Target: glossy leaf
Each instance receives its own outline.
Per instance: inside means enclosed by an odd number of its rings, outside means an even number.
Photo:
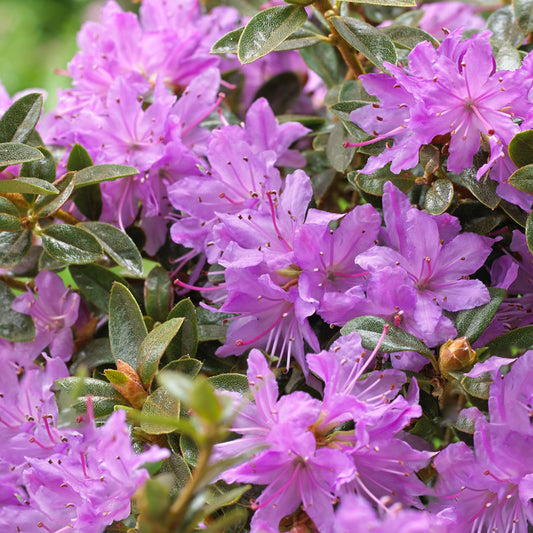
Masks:
[[[277,47],[289,36],[307,21],[307,14],[304,7],[291,5],[289,6],[277,6],[265,9],[256,14],[247,24],[239,40],[238,49],[238,58],[241,64],[245,64],[250,63],[266,55]]]
[[[46,181],[52,183],[56,180],[56,167],[53,155],[43,146],[36,147],[42,153],[43,157],[39,160],[22,164],[20,171],[20,177],[29,177],[38,178]]]
[[[206,341],[217,340],[224,343],[227,329],[228,326],[225,324],[225,320],[227,320],[235,315],[224,313],[215,313],[200,307],[196,310],[198,329],[198,338],[200,342]]]
[[[142,408],[141,415],[141,429],[150,434],[166,434],[174,431],[176,427],[157,421],[157,417],[166,417],[179,419],[180,411],[180,402],[175,398],[163,387],[159,387],[147,398]]]
[[[425,209],[432,215],[439,215],[445,212],[453,201],[454,189],[452,182],[447,179],[438,179],[431,184],[431,188],[426,193],[424,205]]]
[[[174,288],[170,279],[167,271],[158,265],[152,269],[145,280],[144,291],[144,297],[146,310],[147,314],[156,321],[162,322],[166,319],[172,304],[174,292]]]
[[[495,209],[499,204],[501,200],[496,191],[498,183],[490,179],[486,175],[477,180],[475,169],[466,169],[459,175],[452,175],[451,178],[457,183],[464,186],[483,204],[492,209]]]
[[[10,308],[15,296],[9,287],[4,283],[0,281],[0,309],[2,309],[0,316],[0,337],[12,342],[25,342],[33,340],[35,336],[35,328],[32,319],[29,315],[16,312]]]
[[[59,194],[55,196],[48,195],[46,196],[41,196],[36,199],[33,209],[34,213],[41,217],[47,216],[53,213],[62,207],[65,202],[69,199],[74,187],[74,173],[70,172],[63,176],[53,184],[59,192]]]
[[[525,229],[525,233],[527,245],[531,253],[532,253],[533,247],[533,215],[530,213],[527,218]]]
[[[397,24],[394,24],[381,29],[395,44],[410,50],[414,48],[418,44],[422,42],[427,41],[438,47],[439,43],[433,36],[418,28],[410,26],[406,26]]]
[[[321,34],[313,24],[307,22],[299,28],[280,44],[276,47],[274,51],[301,50],[327,41],[327,37]]]
[[[426,356],[432,356],[431,350],[418,339],[401,329],[393,325],[382,318],[374,316],[362,316],[349,321],[341,330],[341,335],[346,335],[356,330],[361,337],[363,346],[368,349],[374,349],[376,346],[386,324],[389,324],[389,328],[381,346],[380,352],[385,353],[390,353],[404,351],[414,351]]]
[[[383,32],[371,25],[361,20],[350,17],[331,17],[330,20],[343,39],[360,52],[379,68],[384,71],[383,61],[386,61],[393,64],[397,64],[397,54],[393,43]]]
[[[170,371],[175,372],[179,372],[188,375],[192,377],[196,376],[200,371],[203,365],[201,361],[195,359],[188,356],[184,356],[179,359],[172,361],[165,366],[161,371],[162,372]],[[184,325],[182,325],[183,330]]]
[[[21,221],[18,209],[16,207],[11,201],[6,198],[0,196],[0,231],[13,231],[22,230]]]
[[[112,353],[115,361],[122,360],[133,368],[137,367],[137,355],[141,345],[147,335],[147,330],[139,307],[135,299],[128,289],[119,283],[113,283],[109,305],[109,335]]]
[[[179,330],[184,321],[184,318],[174,318],[165,322],[149,332],[141,344],[138,351],[136,368],[142,382],[146,389],[149,388],[158,369],[159,362],[169,344]]]
[[[533,193],[533,164],[527,164],[514,172],[510,177],[508,181],[516,188],[524,192],[529,193]]]
[[[118,228],[109,224],[101,222],[83,222],[76,225],[94,236],[98,241],[106,253],[118,264],[123,267],[134,275],[139,277],[143,275],[144,267],[141,255],[132,239],[125,233]]]
[[[221,374],[209,377],[208,380],[213,387],[218,390],[234,392],[244,395],[250,394],[250,388],[247,376],[242,374],[232,373],[227,373],[225,374]]]
[[[33,239],[32,232],[28,230],[20,230],[15,232],[0,232],[0,268],[6,268],[18,264],[26,255],[29,251],[31,247]]]
[[[475,342],[487,328],[494,317],[506,294],[505,289],[493,288],[488,288],[492,300],[487,304],[459,312],[454,322],[457,332],[457,337],[466,336],[471,344]]]
[[[513,0],[513,7],[516,20],[519,26],[523,32],[527,34],[533,31],[533,0]]]
[[[379,196],[383,196],[383,188],[386,182],[390,181],[404,193],[414,186],[416,178],[408,173],[403,172],[399,175],[391,173],[389,164],[387,166],[371,174],[363,174],[356,172],[350,172],[348,175],[348,181],[367,193]]]
[[[490,373],[486,372],[475,378],[465,377],[461,380],[461,384],[464,388],[470,395],[481,399],[488,400],[490,396],[490,387],[492,383],[492,379]]]
[[[334,126],[328,140],[327,150],[326,151],[328,160],[331,164],[333,168],[339,172],[344,172],[349,166],[353,158],[355,152],[355,148],[351,147],[344,148],[343,143],[349,139],[348,133],[339,120]]]
[[[487,350],[483,355],[483,360],[487,360],[489,356],[515,357],[515,351],[522,352],[533,348],[533,325],[518,328],[499,336],[491,341],[486,345]]]
[[[226,34],[217,41],[214,44],[211,48],[210,53],[213,54],[225,54],[230,53],[237,54],[238,50],[238,44],[241,36],[244,31],[244,26],[233,30]]]
[[[45,251],[51,256],[59,261],[69,264],[84,264],[91,263],[99,259],[102,255],[103,251],[97,240],[90,234],[80,228],[66,224],[52,224],[45,229],[41,234],[42,244]]]
[[[36,178],[22,177],[21,178],[0,180],[0,192],[15,193],[24,193],[48,195],[57,195],[59,191],[56,187],[47,181]]]
[[[174,476],[177,488],[180,490],[184,488],[189,481],[191,477],[191,473],[189,468],[187,464],[181,455],[177,453],[173,453],[163,464],[162,472],[166,471],[165,465],[168,465],[168,469]]]
[[[93,165],[93,162],[89,154],[85,148],[79,144],[75,144],[72,148],[67,162],[67,171],[78,171]]]
[[[185,321],[176,336],[171,342],[168,349],[170,357],[177,357],[187,355],[192,358],[197,354],[198,336],[198,330],[196,310],[190,299],[186,298],[177,303],[168,315],[167,319],[180,317],[184,317]]]
[[[104,338],[97,338],[82,346],[75,354],[69,369],[72,374],[77,374],[78,370],[84,367],[85,368],[90,371],[102,365],[108,365],[114,363],[114,359],[112,355],[109,339],[106,337]],[[73,268],[85,268],[77,266]]]
[[[43,102],[43,98],[42,94],[36,93],[32,93],[26,95],[15,101],[3,115],[0,120],[0,143],[23,143],[27,141],[34,129],[39,119],[41,113]]]
[[[137,169],[131,166],[114,164],[103,164],[88,167],[78,171],[76,175],[76,179],[75,190],[92,184],[115,180],[122,177],[132,176],[139,173]]]
[[[518,168],[528,165],[533,165],[533,130],[528,130],[519,133],[512,138],[509,144],[508,153],[512,160]]]
[[[101,310],[107,313],[109,309],[109,300],[113,283],[119,283],[127,287],[128,285],[123,278],[111,271],[99,265],[93,264],[85,265],[70,265],[69,270],[83,297],[89,302],[93,304]]]
[[[76,192],[73,197],[74,203],[80,212],[90,220],[98,220],[100,217],[102,212],[103,206],[101,190],[99,184],[94,184],[82,188],[81,190]]]

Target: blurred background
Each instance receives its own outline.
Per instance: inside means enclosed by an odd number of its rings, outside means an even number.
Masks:
[[[90,19],[98,21],[100,8],[104,1],[86,0],[0,0],[0,79],[10,95],[27,88],[44,88],[49,94],[44,108],[51,109],[56,105],[56,90],[60,87],[67,88],[70,84],[70,78],[56,74],[55,69],[65,70],[68,63],[77,50],[76,35],[83,21]],[[118,2],[125,10],[134,8],[132,0],[124,0]]]

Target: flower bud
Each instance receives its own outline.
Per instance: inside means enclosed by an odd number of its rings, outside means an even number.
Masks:
[[[464,336],[453,340],[449,340],[441,346],[439,354],[439,368],[443,376],[447,376],[451,372],[465,369],[474,363],[476,356],[476,352],[472,348],[467,338]]]

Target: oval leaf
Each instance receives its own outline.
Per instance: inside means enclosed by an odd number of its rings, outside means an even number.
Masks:
[[[427,41],[438,47],[439,43],[433,36],[418,28],[410,26],[406,26],[397,24],[394,24],[381,29],[395,44],[410,50],[414,48],[418,44],[424,41]]]
[[[137,365],[137,356],[141,345],[147,335],[146,327],[139,307],[133,296],[126,287],[116,282],[112,287],[109,305],[109,335],[112,353],[116,361],[121,360],[128,364],[135,369]]]
[[[92,234],[98,241],[106,253],[118,264],[136,276],[142,276],[144,268],[142,258],[140,253],[132,239],[125,233],[118,228],[109,224],[101,222],[83,222],[76,225],[79,227]]]
[[[533,164],[533,130],[528,130],[519,133],[512,138],[509,144],[508,153],[512,160],[518,168]]]
[[[397,54],[393,43],[383,32],[371,25],[358,19],[347,17],[331,17],[330,20],[343,39],[360,52],[370,61],[383,71],[385,68],[382,62],[386,61],[395,65],[397,62]]]
[[[43,157],[37,161],[24,163],[21,167],[20,172],[20,176],[38,178],[46,181],[52,184],[56,179],[56,164],[53,156],[43,145],[36,148],[42,153]]]
[[[175,398],[163,387],[158,387],[153,394],[148,397],[143,405],[141,413],[141,429],[150,434],[166,434],[175,431],[175,426],[158,421],[156,417],[166,417],[175,419],[179,419],[180,411],[180,401]]]
[[[177,357],[187,355],[193,358],[196,355],[198,342],[198,330],[196,310],[189,297],[182,300],[172,309],[168,315],[168,319],[172,318],[183,317],[185,320],[178,333],[169,346],[169,353],[171,357]]]
[[[150,387],[153,378],[158,369],[159,362],[169,344],[181,327],[185,319],[183,318],[174,318],[165,322],[154,329],[147,335],[141,344],[138,351],[136,368],[140,378],[146,389]]]
[[[387,164],[387,166],[371,174],[363,174],[356,172],[350,172],[347,177],[349,182],[355,185],[365,192],[379,196],[383,196],[383,188],[386,182],[390,181],[404,193],[414,186],[416,177],[406,172],[399,175],[393,174],[390,171],[390,164]]]
[[[517,354],[533,348],[533,325],[518,328],[499,336],[488,343],[485,347],[487,350],[480,359],[481,363],[491,356],[513,357],[517,356]]]
[[[79,144],[75,144],[72,148],[67,162],[67,171],[78,171],[88,167],[93,166],[93,162],[89,154],[85,148]]]
[[[23,144],[13,143],[0,143],[0,166],[7,166],[27,162],[36,161],[43,158],[43,154],[37,149]]]
[[[0,120],[0,142],[5,143],[9,142],[18,143],[23,143],[27,141],[34,129],[39,119],[41,113],[43,102],[43,96],[39,93],[32,93],[26,95],[14,102],[4,114]]]
[[[245,28],[243,26],[232,31],[228,33],[218,40],[212,47],[210,51],[211,54],[225,54],[230,53],[237,54],[238,50],[238,46],[240,38]]]
[[[5,268],[13,266],[19,263],[26,255],[29,251],[31,247],[33,239],[32,232],[28,230],[22,230],[14,232],[0,232],[0,267]]]
[[[102,164],[88,167],[78,171],[76,177],[75,190],[95,183],[114,180],[120,178],[135,175],[139,173],[137,169],[131,166],[114,164]]]
[[[17,312],[10,308],[15,296],[9,287],[4,283],[0,281],[0,307],[3,311],[0,315],[0,337],[12,342],[25,342],[33,340],[35,336],[35,328],[31,316]]]
[[[74,188],[74,178],[75,174],[73,172],[69,172],[56,181],[54,185],[60,193],[56,196],[49,195],[45,196],[41,196],[36,199],[33,210],[35,214],[42,217],[50,215],[62,207],[64,203],[68,200]]]
[[[277,47],[288,37],[307,21],[307,14],[303,6],[277,6],[266,9],[256,14],[249,22],[244,29],[238,43],[238,58],[241,64],[245,64],[250,63],[266,55]]]
[[[244,395],[250,394],[250,386],[246,375],[234,373],[228,373],[224,374],[221,374],[207,378],[208,380],[213,387],[218,390],[234,392]]]
[[[533,193],[533,164],[528,164],[523,166],[517,170],[512,174],[508,180],[514,187],[524,192]]]
[[[527,34],[533,31],[533,0],[513,0],[513,7],[516,20],[519,26],[523,32]]]
[[[432,183],[431,188],[427,191],[424,204],[425,209],[432,215],[439,215],[445,212],[451,204],[454,193],[453,183],[447,179],[438,179]]]
[[[532,254],[533,246],[533,217],[531,213],[530,213],[527,218],[525,229],[525,233],[527,245],[529,249]]]
[[[151,270],[145,281],[144,292],[145,305],[147,314],[156,321],[163,322],[166,318],[171,307],[174,293],[174,289],[167,271],[158,265]]]
[[[418,339],[401,329],[391,324],[382,318],[374,316],[362,316],[349,321],[341,330],[341,335],[346,335],[356,330],[361,337],[363,346],[368,349],[374,349],[382,335],[384,326],[389,323],[389,328],[380,348],[380,352],[385,353],[390,353],[404,351],[415,351],[430,358],[433,355],[430,349]]]
[[[47,195],[55,195],[59,193],[58,189],[53,185],[47,181],[36,178],[22,177],[23,178],[0,180],[0,192],[21,193],[25,193]]]
[[[47,227],[41,235],[42,243],[44,250],[51,256],[59,261],[69,264],[82,264],[91,263],[99,259],[102,255],[103,251],[97,240],[89,233],[77,227],[66,224],[54,224]]]

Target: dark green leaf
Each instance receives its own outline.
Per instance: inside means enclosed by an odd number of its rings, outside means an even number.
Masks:
[[[328,160],[331,164],[333,168],[339,172],[344,172],[349,166],[353,158],[355,152],[355,148],[351,147],[344,148],[343,143],[349,139],[348,133],[340,121],[334,124],[334,126],[332,131],[329,136],[327,148],[326,152]]]
[[[125,233],[116,227],[106,223],[100,222],[81,222],[77,226],[92,234],[98,241],[106,253],[118,264],[136,276],[142,276],[144,268],[141,255],[131,238]]]
[[[89,233],[77,227],[66,224],[54,224],[47,227],[41,235],[42,243],[44,249],[49,255],[58,260],[68,264],[85,264],[93,262],[99,259],[102,255],[103,251],[97,240]]]
[[[300,77],[294,72],[284,71],[267,80],[258,90],[254,95],[253,100],[264,98],[267,100],[275,115],[283,114],[293,105],[297,102],[302,88]]]
[[[336,86],[341,80],[343,76],[338,57],[334,47],[329,43],[319,43],[311,47],[302,49],[301,48],[300,53],[308,67],[316,73],[324,82],[326,86],[330,88]]]
[[[0,180],[0,192],[19,193],[41,194],[48,195],[56,195],[59,191],[55,186],[46,181],[35,178],[21,177],[23,178]]]
[[[439,43],[434,37],[422,30],[416,27],[394,24],[381,29],[395,44],[410,50],[414,48],[418,44],[425,41],[428,41],[437,47]]]
[[[99,366],[114,363],[114,359],[112,355],[109,339],[107,338],[97,338],[86,344],[75,353],[72,364],[71,364],[69,369],[72,374],[76,374],[79,368],[84,367],[90,371],[91,371]],[[70,268],[85,268],[76,266]]]
[[[209,383],[216,389],[218,390],[234,392],[244,395],[249,394],[250,388],[247,376],[242,374],[232,373],[228,373],[224,374],[221,374],[214,376],[208,378]]]
[[[513,173],[510,177],[508,181],[516,188],[524,192],[529,193],[533,193],[533,164],[528,164],[520,168]]]
[[[20,216],[17,208],[11,201],[6,198],[0,196],[0,231],[16,231],[22,229]]]
[[[1,196],[0,197],[0,213],[10,215],[15,217],[19,217],[19,212],[15,204],[8,199]]]
[[[43,158],[43,154],[37,149],[23,144],[13,143],[0,143],[0,166],[4,167],[21,163],[39,160]]]
[[[461,384],[468,393],[476,398],[487,400],[490,395],[490,386],[492,383],[492,379],[490,373],[486,372],[475,378],[467,377],[466,376],[461,380]]]
[[[180,440],[180,447],[182,451],[185,461],[190,465],[194,467],[196,466],[198,454],[199,453],[197,445],[191,437],[193,435],[187,436],[186,434],[182,434]]]
[[[526,223],[525,229],[525,233],[527,245],[531,253],[532,253],[533,247],[533,217],[531,213],[528,216]]]
[[[388,331],[382,343],[379,351],[383,353],[390,353],[404,351],[414,351],[426,356],[433,356],[431,350],[417,338],[390,323],[382,318],[374,316],[362,316],[349,321],[341,330],[341,335],[346,335],[356,330],[361,337],[363,346],[368,349],[374,349],[376,346],[383,332],[385,324],[389,325]]]
[[[235,315],[224,313],[214,313],[206,309],[200,307],[196,310],[198,327],[198,338],[200,342],[214,340],[218,340],[224,343],[227,329],[225,321]]]
[[[128,285],[125,280],[118,275],[103,267],[95,264],[88,264],[86,265],[70,265],[69,268],[72,277],[78,286],[80,291],[85,299],[93,304],[101,310],[107,313],[109,309],[109,301],[112,287],[115,282],[120,283],[127,287]]]
[[[533,31],[533,0],[513,0],[513,7],[516,20],[519,26],[524,33],[527,34]]]
[[[465,416],[461,411],[453,423],[453,427],[459,431],[469,434],[473,435],[475,432],[475,419]]]
[[[244,26],[231,31],[215,42],[210,51],[210,53],[215,54],[225,54],[230,53],[237,54],[238,50],[238,44],[241,36],[244,30]]]
[[[486,345],[487,350],[483,355],[483,360],[487,360],[489,356],[515,357],[518,352],[523,352],[533,348],[533,325],[518,328],[499,336],[491,341]]]
[[[0,281],[0,307],[3,311],[0,315],[0,337],[12,342],[26,342],[32,340],[35,336],[35,328],[32,319],[29,315],[17,312],[11,309],[11,304],[16,297],[6,284]]]
[[[77,191],[73,198],[74,203],[81,213],[91,220],[98,220],[101,215],[103,206],[101,190],[99,184],[94,184],[82,188],[81,190]]]
[[[38,178],[46,181],[52,183],[56,180],[56,167],[53,155],[43,146],[40,146],[36,148],[42,153],[43,157],[36,161],[22,164],[19,175],[22,177],[29,177]]]
[[[35,92],[22,97],[12,104],[8,110],[3,115],[0,120],[0,143],[6,143],[10,142],[17,143],[22,143],[26,142],[33,131],[39,119],[41,113],[43,102],[43,95]]]
[[[170,344],[168,350],[169,355],[174,358],[185,355],[192,357],[196,356],[198,341],[198,328],[197,323],[196,310],[190,299],[186,298],[177,303],[168,315],[168,319],[180,317],[184,317],[185,320],[181,328],[176,336]]]
[[[445,212],[448,208],[453,200],[454,190],[452,182],[447,179],[438,179],[432,183],[431,187],[426,193],[424,205],[425,209],[432,215],[439,215]]]
[[[383,188],[386,182],[390,181],[397,187],[404,192],[405,192],[414,186],[416,178],[407,172],[403,172],[399,175],[391,173],[389,163],[387,166],[371,174],[361,174],[356,171],[348,173],[348,181],[354,184],[362,190],[367,193],[379,196],[383,196]]]
[[[41,247],[38,263],[38,270],[50,270],[56,272],[60,272],[66,268],[66,264],[53,258],[45,251]]]
[[[31,247],[33,239],[32,232],[28,230],[21,230],[14,232],[0,232],[0,268],[5,268],[13,266],[19,263],[26,255],[29,251]]]
[[[306,22],[303,26],[299,28],[280,44],[276,47],[274,51],[283,51],[301,49],[310,47],[326,41],[328,38],[321,34],[315,26],[309,22]]]
[[[174,476],[178,490],[183,489],[189,481],[191,477],[191,473],[189,468],[182,456],[176,453],[174,453],[164,462],[163,466],[162,471],[168,471],[165,469],[165,465],[168,464],[168,469]]]
[[[393,24],[408,26],[417,26],[423,17],[425,13],[422,9],[415,9],[413,10],[409,10],[394,19]]]
[[[145,281],[144,290],[144,297],[146,310],[147,314],[157,321],[163,322],[166,318],[172,305],[174,292],[174,288],[170,279],[167,271],[160,266],[156,266],[150,272]]]
[[[200,371],[202,367],[202,362],[196,359],[192,358],[188,356],[184,356],[179,359],[172,361],[163,368],[160,372],[170,371],[175,372],[179,372],[188,375],[192,377],[196,376]]]
[[[114,180],[123,177],[132,176],[139,173],[137,169],[131,166],[114,164],[102,164],[88,167],[78,171],[76,175],[76,180],[75,189],[77,189],[101,182]]]
[[[533,130],[528,130],[519,133],[512,138],[509,144],[508,153],[512,160],[519,169],[528,165],[533,165]]]
[[[497,288],[489,288],[489,292],[492,300],[487,304],[459,312],[454,322],[457,332],[458,337],[466,336],[471,344],[475,342],[487,328],[494,317],[506,294],[506,290]]]
[[[154,417],[166,417],[179,419],[180,411],[180,402],[176,399],[163,387],[159,387],[148,397],[143,405],[141,415],[141,429],[150,434],[165,434],[173,432],[175,428],[169,424],[163,424]]]
[[[482,176],[480,180],[477,179],[475,169],[466,169],[459,175],[451,175],[452,179],[457,183],[464,186],[482,203],[491,209],[495,209],[500,202],[500,198],[496,191],[498,183],[488,178],[488,175]]]
[[[238,49],[238,57],[241,64],[245,64],[250,63],[266,55],[277,47],[301,26],[307,21],[307,14],[303,6],[277,6],[266,9],[256,14],[249,22],[246,26],[239,40]]]
[[[89,154],[85,148],[79,144],[75,144],[72,148],[68,158],[67,167],[67,171],[78,171],[93,165],[93,162]]]
[[[135,369],[137,365],[137,356],[141,345],[147,335],[147,330],[139,307],[135,299],[128,289],[119,283],[115,283],[112,288],[109,306],[109,335],[112,352],[116,361],[121,360]]]
[[[74,173],[70,172],[63,176],[57,181],[54,184],[59,192],[58,196],[53,196],[49,195],[45,196],[41,196],[36,199],[33,210],[35,213],[41,217],[47,216],[53,213],[62,207],[62,206],[69,198],[74,188]]]
[[[140,345],[137,357],[137,363],[135,367],[144,386],[148,390],[152,382],[154,376],[158,369],[159,362],[170,342],[179,330],[183,323],[184,318],[173,318],[154,328],[145,338]]]
[[[383,32],[371,25],[359,19],[348,17],[330,17],[330,21],[341,36],[345,40],[353,47],[364,55],[381,70],[385,69],[383,62],[386,61],[395,65],[397,62],[397,54],[393,43]]]
[[[515,204],[506,201],[502,199],[500,202],[500,206],[505,213],[514,221],[521,226],[525,228],[527,221],[528,215],[525,211]]]

